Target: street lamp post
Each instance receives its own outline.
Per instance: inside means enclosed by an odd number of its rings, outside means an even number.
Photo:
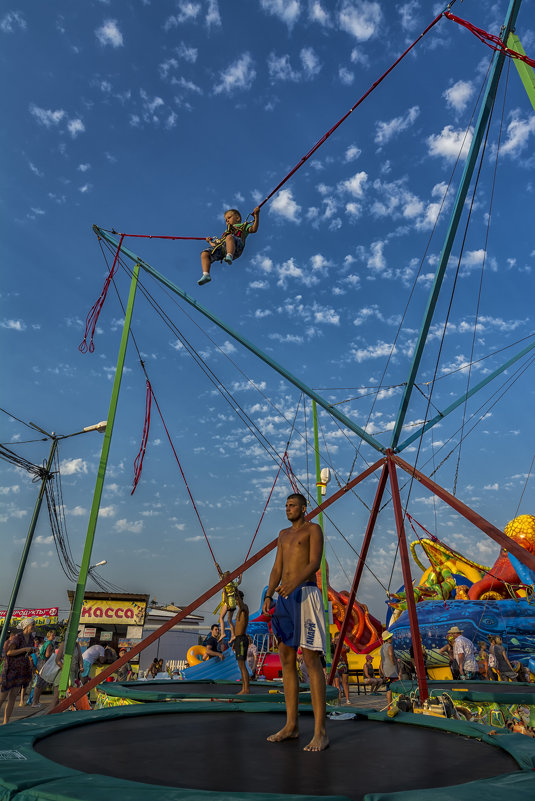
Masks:
[[[33,423],[31,425],[52,440],[51,448],[46,465],[41,471],[42,477],[41,486],[32,517],[14,583],[3,626],[0,635],[0,654],[2,654],[4,645],[8,632],[27,561],[39,515],[42,502],[46,489],[46,482],[52,478],[51,469],[59,441],[68,438],[92,431],[104,432],[106,425],[106,420],[97,424],[87,427],[82,430],[69,435],[57,436],[52,431],[51,435]]]

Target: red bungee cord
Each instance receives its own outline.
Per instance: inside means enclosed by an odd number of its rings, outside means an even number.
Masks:
[[[427,34],[446,12],[440,12],[436,17],[418,37],[362,96],[336,124],[320,138],[316,144],[302,157],[298,163],[286,176],[264,199],[258,206],[259,209],[278,192],[281,188],[318,149],[350,115],[405,57],[422,38]],[[99,315],[105,300],[109,285],[114,274],[122,242],[125,237],[169,239],[170,240],[202,240],[206,237],[162,236],[158,235],[126,234],[122,233],[112,269],[106,281],[100,297],[89,312],[86,322],[86,330],[84,338],[79,348],[82,353],[94,351],[93,336]],[[88,331],[91,325],[91,336],[89,348],[86,343]],[[117,234],[113,229],[110,233]]]
[[[535,66],[535,59],[531,59],[527,55],[519,53],[507,47],[503,40],[497,36],[489,33],[483,29],[477,27],[471,23],[446,11],[444,14],[448,19],[455,22],[464,27],[474,34],[479,40],[495,51],[499,51],[510,57],[520,60],[534,68]]]
[[[147,445],[151,418],[151,411],[152,389],[150,382],[147,378],[146,381],[146,391],[145,414],[144,424],[140,447],[139,451],[134,462],[134,474],[133,487],[130,494],[133,495],[136,489],[141,476],[144,458]]]
[[[93,338],[100,313],[105,301],[109,287],[117,269],[117,266],[122,244],[124,238],[124,234],[122,234],[119,242],[112,267],[105,281],[103,288],[99,297],[89,312],[86,318],[84,337],[78,348],[81,353],[94,352],[94,347]],[[87,337],[90,332],[90,338],[89,347],[87,344]]]

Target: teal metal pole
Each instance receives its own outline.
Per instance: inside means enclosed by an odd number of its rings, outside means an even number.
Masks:
[[[39,515],[42,502],[46,488],[46,483],[51,477],[51,469],[57,447],[58,439],[53,437],[50,451],[47,463],[45,467],[40,489],[26,539],[8,606],[6,611],[6,615],[0,636],[0,656],[3,652],[3,647],[6,639],[21,583],[33,538]]]
[[[496,95],[499,80],[505,57],[504,53],[496,52],[483,99],[477,123],[455,202],[445,241],[419,334],[407,383],[403,393],[391,441],[391,448],[395,450],[400,437],[424,348],[446,269],[469,187],[476,164],[478,154]],[[514,26],[522,0],[511,0],[501,37],[505,42]]]
[[[321,586],[326,629],[326,650],[325,657],[327,666],[329,669],[332,661],[331,654],[330,629],[329,610],[328,587],[327,571],[325,551],[326,547],[325,534],[324,537],[324,543],[320,569],[321,577]],[[321,475],[318,431],[317,408],[315,401],[312,402],[314,440],[317,499],[318,506],[321,507],[323,499],[321,491]],[[319,525],[324,533],[323,511],[320,511],[318,517]]]
[[[89,569],[99,510],[109,453],[127,347],[139,272],[139,267],[136,263],[133,273],[120,346],[114,382],[112,390],[106,427],[86,537],[79,575],[68,625],[64,655],[64,661],[61,673],[59,689],[60,697],[64,697],[69,681],[70,669],[76,641]]]
[[[129,258],[197,310],[249,350],[309,397],[376,450],[382,453],[387,452],[381,443],[352,421],[291,373],[221,320],[172,282],[123,245],[121,245],[121,251]],[[97,226],[93,226],[93,230],[101,237],[107,241],[117,250],[119,244],[108,233]]]
[[[441,412],[410,436],[400,445],[396,448],[396,452],[400,452],[417,439],[438,422],[442,420],[449,414],[461,405],[468,399],[479,391],[496,377],[507,369],[530,351],[535,348],[535,343],[532,343],[490,374],[470,390],[465,393]]]

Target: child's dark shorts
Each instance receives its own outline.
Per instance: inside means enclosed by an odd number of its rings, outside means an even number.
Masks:
[[[249,643],[249,637],[246,635],[237,635],[232,645],[235,653],[236,659],[242,661],[246,661]]]
[[[214,249],[208,248],[203,251],[209,253],[209,259],[211,264],[216,261],[222,261],[226,254],[226,244],[223,242]],[[234,259],[237,259],[242,254],[244,247],[244,243],[242,239],[233,235],[235,247]]]

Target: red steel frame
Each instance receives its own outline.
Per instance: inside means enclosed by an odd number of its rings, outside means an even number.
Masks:
[[[428,697],[428,691],[420,639],[416,608],[413,593],[408,591],[413,585],[403,520],[403,513],[396,471],[396,465],[406,472],[504,548],[512,552],[520,561],[531,569],[535,571],[535,557],[507,536],[495,526],[422,473],[391,451],[387,451],[386,456],[377,461],[309,513],[305,519],[311,520],[380,468],[382,470],[359,557],[341,629],[341,634],[334,656],[328,681],[332,684],[350,619],[350,611],[355,600],[388,478],[389,479],[394,511],[407,604],[415,664],[421,701]],[[226,583],[244,572],[275,548],[278,540],[275,538],[240,566],[234,569],[226,579],[220,581],[139,643],[131,648],[127,654],[108,666],[82,687],[75,690],[49,712],[54,713],[66,710],[123,665],[221,590]]]

